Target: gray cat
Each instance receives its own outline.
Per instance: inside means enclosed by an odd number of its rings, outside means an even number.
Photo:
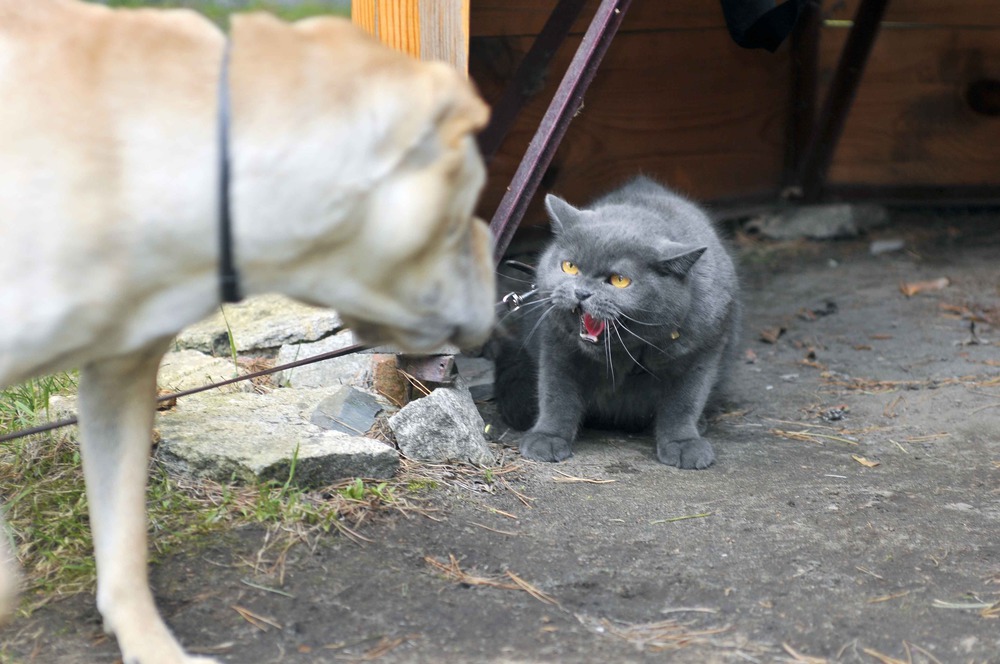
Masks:
[[[714,462],[713,446],[701,436],[705,427],[704,410],[718,397],[721,383],[735,361],[741,318],[738,281],[732,261],[703,210],[646,177],[637,177],[621,188],[596,200],[589,209],[578,209],[552,194],[544,200],[555,236],[539,260],[536,275],[538,294],[509,316],[492,342],[496,366],[495,390],[500,413],[512,427],[529,430],[519,442],[522,457],[553,462],[569,458],[580,425],[636,431],[653,427],[659,461],[685,469],[706,468]]]

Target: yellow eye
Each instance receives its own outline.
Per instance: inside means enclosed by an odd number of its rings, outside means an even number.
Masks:
[[[609,279],[609,283],[610,283],[617,288],[625,288],[631,284],[631,279],[627,277],[617,274],[612,274]]]
[[[571,275],[575,275],[579,273],[579,267],[574,263],[570,261],[566,260],[561,263],[562,271],[566,273]]]

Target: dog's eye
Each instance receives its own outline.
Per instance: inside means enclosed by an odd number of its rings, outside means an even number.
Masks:
[[[577,275],[579,272],[579,267],[574,263],[572,261],[564,260],[561,264],[562,271],[568,274],[573,275]]]
[[[622,275],[616,274],[612,274],[609,279],[609,283],[617,288],[623,288],[628,287],[631,283],[631,279]]]

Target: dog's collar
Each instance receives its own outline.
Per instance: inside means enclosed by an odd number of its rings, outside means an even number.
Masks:
[[[227,39],[223,53],[219,81],[218,97],[219,179],[219,234],[220,244],[219,265],[220,293],[222,301],[226,303],[234,303],[242,300],[238,271],[235,266],[232,236],[232,225],[230,203],[230,188],[231,184],[230,165],[230,109],[229,66],[231,42]]]

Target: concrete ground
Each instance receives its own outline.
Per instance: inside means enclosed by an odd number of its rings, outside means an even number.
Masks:
[[[921,215],[896,212],[891,225],[864,239],[823,243],[740,241],[747,315],[744,343],[747,359],[734,379],[734,407],[710,426],[718,462],[705,471],[682,471],[658,464],[650,438],[587,432],[570,460],[558,465],[524,463],[492,492],[446,484],[429,496],[434,518],[387,516],[360,530],[371,542],[360,546],[340,536],[289,551],[280,595],[242,581],[274,587],[278,579],[254,579],[245,563],[261,546],[261,532],[245,529],[155,566],[151,577],[164,613],[186,646],[212,651],[223,662],[675,662],[1000,662],[1000,217],[958,213]],[[102,638],[91,597],[78,597],[54,603],[3,631],[8,650],[27,662],[116,662],[114,643]],[[425,558],[449,565],[452,555],[460,570],[507,587],[459,583]],[[874,238],[905,238],[906,251],[872,257],[868,243]],[[234,606],[266,619],[253,625]]]

